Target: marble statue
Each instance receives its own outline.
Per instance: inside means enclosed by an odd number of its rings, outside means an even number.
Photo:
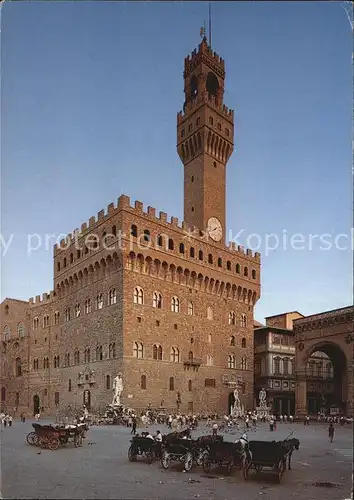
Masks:
[[[267,395],[265,390],[263,387],[259,393],[259,397],[260,407],[264,408],[265,406],[266,408],[266,399]]]
[[[117,406],[121,405],[121,400],[120,400],[122,392],[123,392],[123,382],[122,375],[123,374],[119,373],[118,374],[113,380],[113,388],[114,394],[113,398],[112,405],[117,405]]]
[[[237,388],[235,388],[233,393],[234,395],[234,408],[240,408],[241,406],[239,396],[239,392]]]

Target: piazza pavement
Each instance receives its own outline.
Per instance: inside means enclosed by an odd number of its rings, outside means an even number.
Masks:
[[[245,482],[239,470],[235,470],[230,477],[222,470],[214,469],[206,475],[202,468],[194,466],[190,472],[183,472],[181,464],[173,464],[169,470],[163,470],[159,461],[149,465],[141,458],[132,463],[128,461],[127,453],[130,443],[130,429],[120,426],[91,426],[82,448],[74,448],[73,443],[54,451],[40,449],[27,444],[25,435],[32,430],[31,421],[25,423],[15,422],[11,428],[1,428],[1,494],[4,499],[189,499],[195,498],[229,500],[237,497],[243,500],[267,499],[274,500],[298,499],[303,500],[342,500],[351,498],[352,479],[353,443],[352,426],[336,427],[333,444],[328,441],[328,425],[315,423],[307,427],[300,423],[292,424],[279,423],[276,432],[270,432],[267,424],[259,424],[257,430],[248,432],[249,440],[282,440],[291,433],[300,440],[300,450],[293,453],[291,470],[285,472],[279,486],[271,474],[250,472],[249,479]],[[234,441],[241,435],[240,431],[224,434],[224,439]],[[169,432],[165,426],[153,425],[148,428],[153,433],[159,428],[163,434]],[[211,432],[202,424],[193,437]]]

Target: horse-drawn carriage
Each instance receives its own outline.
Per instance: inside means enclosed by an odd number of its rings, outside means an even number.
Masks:
[[[253,468],[256,472],[265,471],[271,472],[275,474],[278,485],[279,484],[282,476],[286,469],[287,459],[288,461],[288,469],[291,470],[291,456],[294,450],[295,449],[299,450],[299,440],[294,438],[276,442],[252,441],[249,442],[249,447],[251,458],[247,463],[244,469],[244,476],[247,481],[249,470]]]
[[[161,452],[162,444],[150,438],[143,436],[138,435],[133,437],[131,441],[131,445],[128,451],[128,457],[131,462],[136,461],[138,456],[145,456],[148,463],[152,463],[156,459],[161,458]]]
[[[38,446],[42,448],[47,448],[51,450],[55,450],[59,448],[59,446],[64,446],[70,442],[74,442],[74,447],[79,447],[83,445],[83,440],[86,436],[86,432],[88,431],[88,425],[84,423],[75,425],[59,425],[55,426],[51,425],[43,425],[35,423],[31,426],[35,429],[27,435],[26,439],[28,444]]]
[[[215,436],[202,436],[195,440],[191,440],[191,433],[189,428],[181,432],[174,432],[169,434],[163,438],[163,449],[161,459],[161,464],[164,469],[168,469],[170,466],[172,461],[178,461],[184,464],[184,470],[189,471],[195,462],[198,466],[202,465],[204,456],[208,451],[210,444],[215,441]],[[221,436],[217,439],[223,439]]]
[[[215,440],[208,449],[203,458],[203,469],[206,473],[210,473],[213,463],[220,467],[226,467],[229,475],[231,473],[234,467],[238,468],[244,471],[247,466],[249,452],[247,444],[245,446],[239,441],[235,443],[224,441]]]

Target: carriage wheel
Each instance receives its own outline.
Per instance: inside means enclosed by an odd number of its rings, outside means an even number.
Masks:
[[[190,471],[193,465],[193,456],[191,452],[187,452],[184,458],[184,468],[186,471]]]
[[[131,461],[132,462],[137,460],[137,455],[133,447],[134,446],[130,446],[128,452],[128,457],[129,461]]]
[[[32,446],[32,445],[36,445],[38,441],[38,438],[35,432],[31,432],[27,435],[26,439],[28,444]]]
[[[147,463],[150,464],[154,461],[154,453],[151,451],[147,451],[149,452],[146,452]]]
[[[162,454],[161,460],[161,464],[164,469],[168,469],[169,468],[171,463],[171,459],[169,454],[168,452],[164,450]]]
[[[196,459],[196,463],[198,466],[202,466],[203,464],[204,457],[207,453],[208,452],[204,450],[197,453]]]
[[[204,472],[208,473],[210,472],[212,463],[210,458],[208,454],[209,453],[206,453],[203,458],[203,468]]]
[[[277,471],[277,484],[280,484],[281,477],[283,473],[283,462],[281,459],[278,464]]]
[[[60,440],[56,437],[52,437],[48,439],[48,448],[53,451],[58,449],[60,445]]]
[[[41,448],[44,449],[48,447],[48,438],[46,437],[39,437],[38,439],[38,443]]]

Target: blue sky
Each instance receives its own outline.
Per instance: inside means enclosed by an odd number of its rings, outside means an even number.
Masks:
[[[14,235],[10,248],[2,260],[1,297],[28,298],[52,289],[53,264],[52,250],[41,249],[28,256],[27,234],[70,233],[122,193],[183,219],[183,169],[176,151],[176,115],[184,102],[182,77],[184,58],[200,43],[199,30],[208,14],[208,3],[60,2],[9,2],[2,6],[1,33],[1,167],[2,233],[4,238]],[[308,234],[350,234],[352,218],[351,134],[352,86],[351,51],[351,30],[344,11],[337,2],[227,2],[213,4],[213,49],[226,60],[227,79],[224,101],[235,113],[235,150],[227,168],[227,225],[234,235],[244,229],[239,243],[257,242],[247,237],[253,233],[260,235],[264,243],[266,234],[301,233],[308,239]],[[262,297],[256,308],[256,319],[288,310],[297,310],[307,314],[352,304],[352,259],[350,250],[333,249],[324,251],[316,240],[311,250],[277,249],[266,254],[262,245]],[[351,244],[343,238],[339,244]]]

